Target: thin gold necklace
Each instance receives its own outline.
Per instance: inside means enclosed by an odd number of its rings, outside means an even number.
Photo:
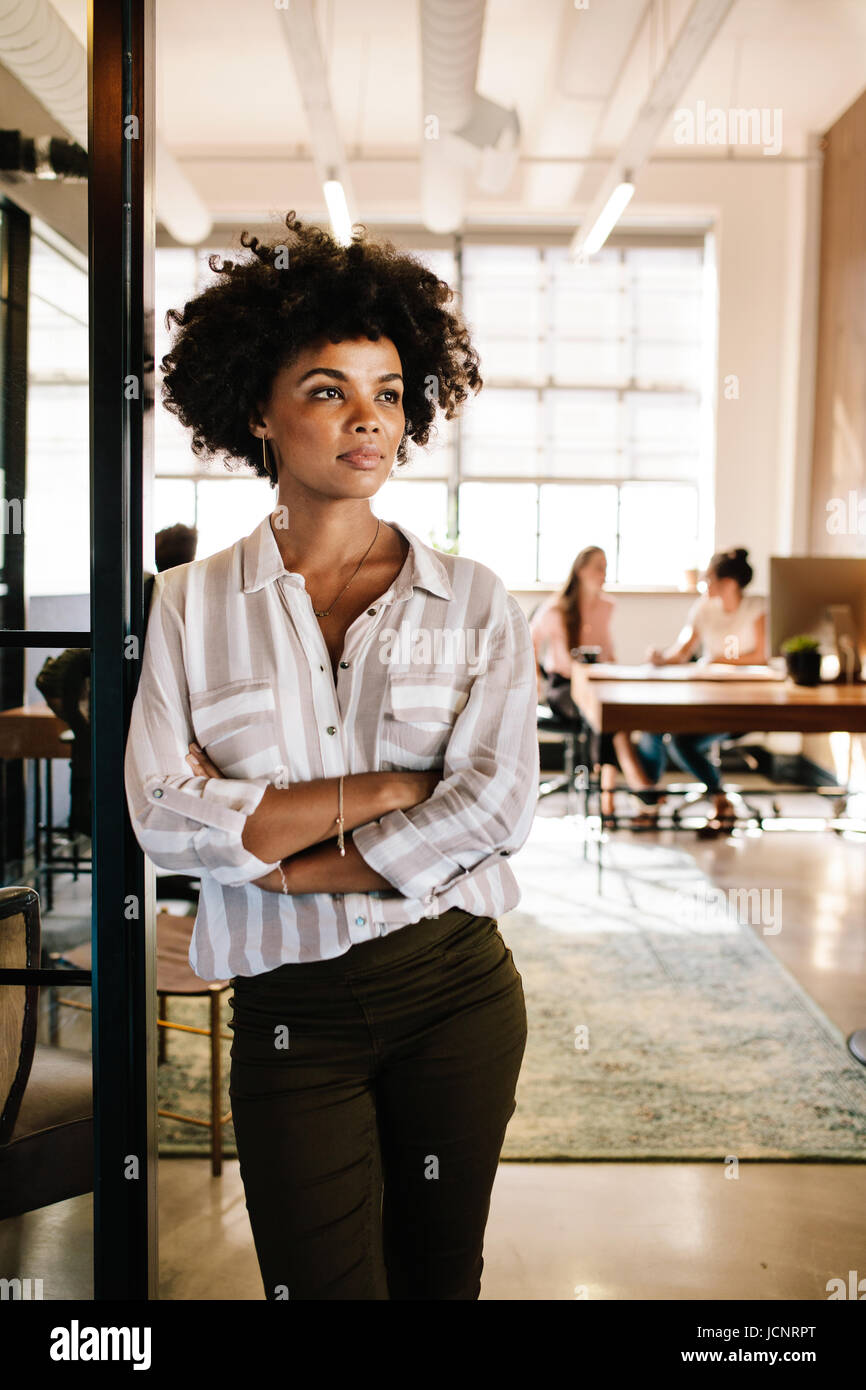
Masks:
[[[366,558],[376,541],[379,532],[380,522],[377,518],[377,527],[373,539],[358,564],[352,575],[328,608],[324,610],[316,610],[314,607],[314,612],[317,617],[328,616],[349,585],[356,576]]]

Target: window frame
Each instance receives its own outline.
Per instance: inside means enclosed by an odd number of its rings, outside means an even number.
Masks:
[[[536,529],[541,509],[541,487],[551,484],[590,486],[611,484],[617,487],[616,554],[610,557],[610,590],[635,590],[635,585],[618,582],[622,567],[620,516],[623,487],[636,483],[693,488],[697,518],[696,550],[702,555],[714,533],[715,407],[714,391],[717,330],[714,245],[710,226],[683,231],[617,232],[609,238],[603,251],[618,253],[622,261],[628,249],[697,248],[701,253],[701,368],[697,386],[685,386],[669,381],[646,387],[634,379],[614,384],[600,383],[583,385],[553,381],[551,374],[554,306],[550,286],[552,274],[549,249],[568,247],[572,232],[547,229],[516,231],[477,228],[457,234],[436,236],[423,229],[404,228],[387,232],[396,245],[410,252],[444,251],[453,257],[453,286],[458,304],[465,303],[464,253],[468,247],[533,247],[542,258],[543,332],[542,354],[548,370],[544,380],[484,378],[484,389],[529,390],[536,392],[540,421],[545,419],[549,392],[612,394],[623,411],[639,395],[654,398],[679,395],[693,399],[699,416],[694,474],[667,471],[654,475],[624,469],[611,474],[545,473],[484,473],[466,470],[465,423],[461,414],[451,421],[452,439],[443,447],[445,468],[424,468],[425,453],[420,450],[399,477],[406,482],[447,482],[448,520],[445,541],[450,547],[460,542],[460,487],[465,483],[530,483],[536,486]],[[215,228],[227,232],[225,244],[212,235],[206,247],[196,248],[196,283],[190,293],[197,293],[207,274],[207,255],[224,253],[231,238],[230,229]],[[194,482],[245,476],[243,472],[218,474],[198,467],[185,474],[156,472],[156,479],[186,477]],[[540,578],[541,537],[536,533],[535,577],[531,584],[512,587],[547,589],[551,586]],[[640,588],[660,592],[678,592],[678,585],[651,582]],[[628,459],[630,445],[621,432],[616,452]],[[539,425],[537,453],[546,447],[543,424]],[[161,247],[157,246],[157,277]]]

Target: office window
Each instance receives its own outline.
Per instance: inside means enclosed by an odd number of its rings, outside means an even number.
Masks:
[[[618,251],[606,249],[583,265],[571,262],[565,248],[554,248],[545,253],[535,251],[540,271],[543,266],[550,286],[550,311],[548,323],[550,342],[550,375],[555,382],[564,385],[616,385],[628,378],[628,304],[624,291],[622,258]]]
[[[470,243],[462,246],[460,280],[455,251],[446,248],[413,252],[453,288],[480,355],[484,390],[466,402],[459,421],[446,421],[440,412],[427,447],[409,446],[409,461],[376,497],[374,512],[401,520],[419,537],[450,547],[449,518],[458,517],[457,550],[490,565],[510,587],[561,583],[576,553],[588,543],[606,548],[609,584],[678,586],[684,569],[703,562],[701,537],[711,534],[708,430],[711,420],[702,394],[710,348],[706,338],[705,266],[702,245],[606,247],[585,265],[571,263],[566,247]],[[156,427],[158,514],[163,525],[192,514],[200,530],[199,556],[220,549],[248,509],[234,510],[235,478],[212,488],[206,511],[200,504],[202,484],[209,476],[191,453],[186,431],[158,405]],[[211,279],[207,260],[213,248],[157,250],[157,362],[170,344],[162,323],[166,307],[181,305]],[[275,499],[267,484],[252,480],[248,495],[263,512]],[[193,492],[170,491],[171,479],[189,478]]]
[[[250,478],[240,475],[234,478],[227,474],[228,481],[222,478],[196,480],[197,505],[196,520],[199,536],[196,558],[204,558],[230,546],[242,537],[250,534],[275,506],[277,496],[266,479]]]
[[[161,478],[155,490],[153,524],[155,533],[177,524],[192,526],[196,524],[196,497],[195,482],[191,479],[175,478]]]
[[[539,527],[538,574],[540,582],[559,587],[563,584],[569,573],[575,557],[584,546],[584,536],[593,535],[593,543],[605,549],[610,570],[610,558],[616,551],[618,511],[618,488],[614,485],[557,484],[543,484],[539,490]]]
[[[463,310],[487,373],[492,377],[508,379],[540,380],[545,371],[544,334],[543,268],[536,248],[515,246],[470,246],[463,251]]]
[[[518,387],[508,389],[485,386],[480,394],[469,399],[463,407],[462,432],[462,476],[467,478],[479,475],[536,475],[538,470],[539,400],[537,391]]]
[[[372,500],[372,512],[379,518],[400,523],[427,544],[447,549],[448,490],[446,482],[389,479]]]
[[[646,583],[646,574],[653,573],[658,584],[674,587],[681,581],[684,570],[695,565],[693,538],[697,528],[697,500],[695,489],[689,485],[658,483],[625,483],[620,490],[619,533],[620,570],[618,578],[621,584],[639,586]]]
[[[463,252],[463,304],[481,359],[485,390],[465,411],[459,464],[461,552],[482,558],[476,547],[483,543],[485,560],[514,589],[528,583],[562,583],[577,552],[588,544],[601,544],[607,552],[609,583],[642,586],[678,586],[683,570],[701,562],[701,537],[711,531],[710,518],[699,510],[708,500],[706,421],[702,391],[710,347],[705,336],[704,259],[701,245],[606,247],[586,264],[571,263],[566,247],[516,247],[475,244]],[[536,517],[535,569],[528,566],[526,535]],[[482,542],[477,515],[486,495],[489,515]],[[526,510],[496,511],[519,493]],[[463,501],[471,496],[472,520],[465,521]],[[470,493],[464,479],[488,479]],[[502,491],[505,478],[516,485]]]
[[[460,514],[459,551],[493,569],[510,587],[519,588],[532,585],[537,568],[537,488],[530,482],[465,482],[460,485],[459,502]]]
[[[88,594],[90,590],[90,528],[88,283],[86,258],[35,219],[31,233],[28,311],[27,489],[26,505],[25,590],[28,596]]]

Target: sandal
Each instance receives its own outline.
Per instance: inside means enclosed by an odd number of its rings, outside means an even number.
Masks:
[[[629,828],[635,830],[650,830],[658,828],[658,815],[647,810],[643,810],[633,815],[630,819],[629,824]]]
[[[707,820],[705,826],[698,828],[696,834],[698,838],[713,838],[723,835],[730,835],[735,827],[737,820],[735,809],[729,801],[726,808]]]
[[[715,838],[724,835],[730,835],[734,826],[726,820],[713,819],[707,821],[705,825],[696,829],[695,834],[698,839],[704,839]]]

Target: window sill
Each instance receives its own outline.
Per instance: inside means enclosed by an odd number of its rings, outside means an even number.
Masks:
[[[605,586],[602,592],[612,597],[617,596],[654,595],[671,595],[696,598],[701,596],[701,591],[697,589],[689,589],[672,586],[619,586],[610,584]],[[552,594],[558,592],[558,587],[544,584],[536,584],[512,587],[508,590],[515,594],[525,593]]]

